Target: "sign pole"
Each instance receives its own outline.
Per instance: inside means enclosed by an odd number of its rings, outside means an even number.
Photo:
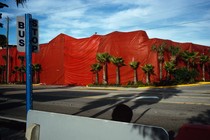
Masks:
[[[31,62],[32,60],[32,56],[31,39],[31,24],[30,26],[32,18],[31,14],[25,14],[25,40],[26,46],[25,46],[26,62],[26,108],[27,114],[29,110],[33,108],[32,101],[32,66]]]

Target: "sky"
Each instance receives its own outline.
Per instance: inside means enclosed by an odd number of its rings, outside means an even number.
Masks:
[[[0,34],[6,34],[6,19],[7,15],[10,19],[9,38],[9,44],[16,45],[16,16],[23,16],[27,13],[31,13],[33,18],[39,20],[39,40],[40,44],[49,42],[51,40],[61,33],[66,34],[75,38],[84,38],[92,36],[96,32],[100,35],[105,35],[115,31],[126,32],[140,30],[144,30],[148,34],[149,38],[155,38],[168,39],[177,42],[190,42],[203,45],[210,46],[210,0],[136,0],[28,0],[26,4],[22,5],[16,6],[15,0],[0,0],[0,2],[6,3],[9,7],[7,8],[0,9],[3,17],[0,21],[4,23],[4,28],[0,28]]]

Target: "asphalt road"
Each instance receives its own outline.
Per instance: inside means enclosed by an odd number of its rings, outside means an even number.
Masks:
[[[68,114],[98,118],[107,119],[111,119],[111,114],[116,104],[123,103],[131,107],[134,113],[132,123],[137,123],[158,126],[162,127],[169,131],[170,130],[177,132],[180,127],[185,123],[193,123],[210,124],[210,85],[201,85],[197,86],[176,87],[164,88],[138,88],[140,89],[128,88],[124,89],[120,88],[107,88],[103,89],[80,87],[45,86],[35,86],[33,92],[33,109]],[[20,121],[24,121],[26,119],[25,102],[25,86],[0,86],[0,118],[5,119],[12,119]],[[24,132],[23,127],[19,129],[15,129],[14,133]],[[1,120],[2,127],[9,123]]]

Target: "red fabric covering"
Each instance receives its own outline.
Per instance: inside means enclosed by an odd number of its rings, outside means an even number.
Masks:
[[[154,44],[159,45],[165,42],[168,47],[172,45],[181,47],[182,50],[197,51],[197,52],[207,54],[209,47],[190,43],[181,43],[175,42],[168,40],[159,39],[155,38],[153,39],[149,39],[145,31],[135,31],[131,32],[113,32],[109,34],[105,35],[94,35],[88,38],[77,39],[63,34],[59,35],[53,39],[48,43],[40,45],[40,53],[33,54],[33,58],[32,62],[41,64],[42,70],[40,75],[41,83],[49,84],[82,85],[86,85],[94,82],[95,76],[90,70],[90,65],[97,62],[96,59],[96,53],[108,52],[111,56],[122,57],[125,61],[126,66],[120,67],[121,84],[125,84],[129,81],[133,81],[133,70],[130,68],[129,63],[134,60],[139,61],[141,66],[149,63],[153,65],[155,74],[151,76],[151,81],[154,82],[159,80],[159,70],[157,56],[156,52],[151,51],[151,46]],[[17,59],[19,55],[24,55],[24,53],[17,52],[16,48],[10,49],[10,54],[13,58],[13,60],[10,64],[10,72],[16,66],[20,66],[20,60]],[[110,63],[108,66],[108,82],[115,85],[116,77],[116,66]],[[140,67],[137,69],[138,75],[138,80],[145,82],[146,77],[141,68]],[[169,61],[169,54],[165,51],[165,61]],[[6,55],[6,51],[4,50],[0,50],[0,56],[5,55]],[[99,74],[99,81],[102,82],[102,69]],[[5,64],[4,60],[0,57],[0,65]],[[210,79],[209,72],[206,72],[206,80]],[[10,81],[14,81],[15,74],[10,76]],[[178,65],[183,67],[183,62],[179,61]],[[163,77],[167,76],[165,70],[163,70]],[[209,64],[207,66],[207,71],[210,71]],[[198,69],[201,73],[201,69],[198,65]]]
[[[177,136],[176,135],[175,140],[210,140],[210,125],[206,125],[194,124],[184,124],[180,129]]]

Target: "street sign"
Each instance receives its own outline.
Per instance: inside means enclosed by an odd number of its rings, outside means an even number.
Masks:
[[[38,52],[39,50],[38,30],[38,20],[34,19],[32,19],[32,15],[30,14],[25,14],[25,16],[18,16],[17,19],[17,50],[20,52],[25,52],[26,60],[26,112],[33,108],[32,89],[32,63],[31,65],[32,57],[32,52]]]
[[[32,48],[32,52],[39,52],[39,38],[38,40],[39,36],[38,25],[38,20],[34,19],[32,19],[32,23],[31,24],[32,28],[32,32],[30,33],[32,33],[31,42]]]
[[[17,34],[16,32],[17,38],[17,50],[20,52],[25,52],[25,16],[18,16],[17,19],[17,25],[16,23],[17,29]]]
[[[25,39],[26,35],[25,30],[26,26],[25,28],[25,16],[18,16],[17,19],[17,50],[20,52],[25,52],[26,43]],[[35,53],[39,52],[39,41],[38,24],[38,20],[34,19],[30,19],[30,32],[31,34],[30,45],[32,48],[32,52],[37,52]]]

